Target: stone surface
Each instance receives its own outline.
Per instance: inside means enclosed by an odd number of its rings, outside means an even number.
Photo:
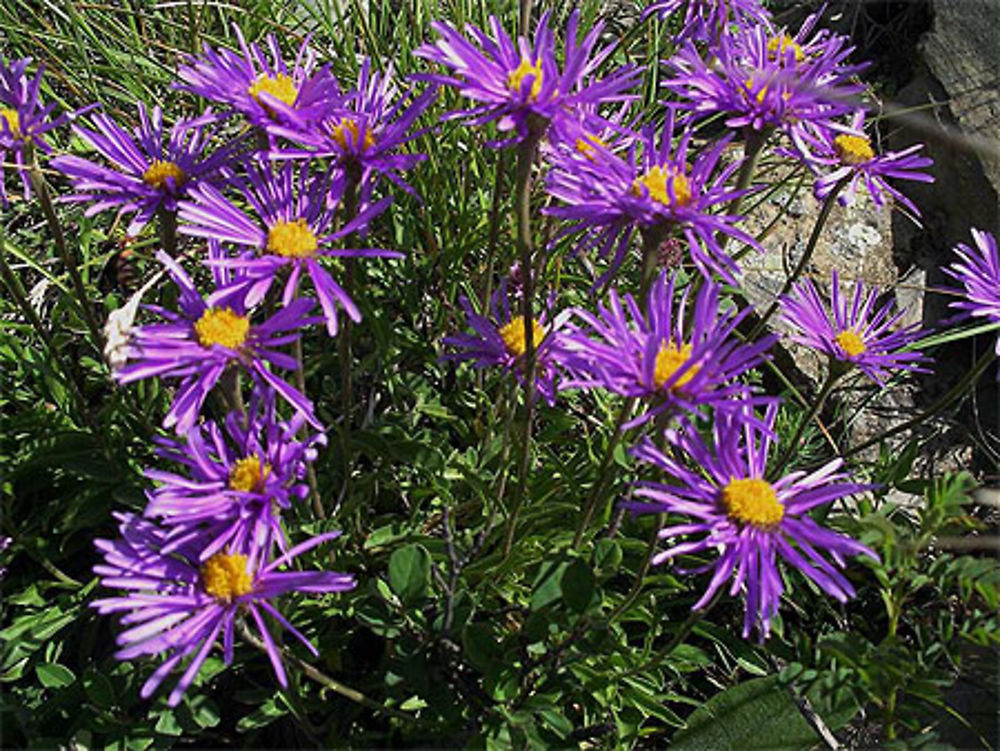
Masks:
[[[963,132],[983,139],[984,150],[980,153],[986,177],[995,192],[1000,192],[1000,112],[1000,3],[995,0],[932,0],[934,19],[932,31],[926,35],[921,45],[921,52],[929,73],[934,76],[948,94],[947,107]]]
[[[866,284],[891,285],[898,279],[894,262],[891,211],[876,209],[865,195],[859,194],[858,201],[847,207],[835,206],[822,231],[805,273],[819,282],[827,282],[835,268],[843,280],[862,279]],[[744,290],[752,303],[759,308],[767,308],[780,291],[788,275],[800,262],[822,205],[810,194],[811,178],[798,190],[781,191],[751,212],[746,225],[752,235],[759,235],[766,230],[763,254],[750,251],[742,260]]]
[[[925,153],[934,159],[934,185],[908,184],[905,190],[921,210],[925,226],[920,230],[896,220],[893,227],[896,237],[896,261],[904,270],[914,266],[923,270],[930,286],[950,285],[940,270],[955,260],[952,249],[959,242],[971,242],[970,229],[974,227],[997,231],[1000,219],[1000,63],[1000,3],[995,0],[928,0],[934,13],[931,27],[920,42],[913,64],[914,75],[892,104],[906,114],[890,118],[897,127],[888,140],[892,148],[900,149],[915,143],[925,143]],[[928,325],[948,315],[946,297],[928,296],[923,317]]]

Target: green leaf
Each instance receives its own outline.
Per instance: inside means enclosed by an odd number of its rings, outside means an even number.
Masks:
[[[390,557],[389,564],[389,583],[394,593],[406,604],[412,604],[426,597],[429,588],[431,557],[427,550],[419,544],[411,544],[394,551]]]
[[[589,566],[583,559],[577,559],[568,565],[562,576],[560,584],[563,598],[569,608],[576,613],[584,613],[593,599],[595,580],[594,575]]]
[[[181,736],[184,731],[174,714],[172,710],[165,710],[160,716],[155,726],[155,730],[163,735],[176,736]]]
[[[284,707],[277,704],[273,697],[266,701],[252,713],[243,717],[237,722],[236,729],[241,732],[244,732],[265,726],[275,721],[287,713],[288,710]]]
[[[597,541],[594,551],[594,566],[600,572],[615,573],[620,565],[622,560],[622,552],[621,547],[617,541],[611,539],[603,538]]]
[[[190,710],[193,718],[200,728],[205,728],[214,727],[219,724],[221,718],[218,706],[212,700],[205,696],[195,696],[190,701]]]
[[[704,749],[747,751],[754,749],[767,749],[771,751],[809,749],[821,740],[801,715],[787,688],[781,685],[776,675],[744,682],[714,696],[688,718],[687,727],[676,735],[672,747],[673,751],[700,751]]]
[[[475,623],[469,623],[463,629],[461,635],[464,653],[472,665],[487,673],[496,665],[499,646],[493,637],[491,631],[486,625]]]
[[[88,698],[98,707],[102,709],[109,709],[114,703],[114,692],[112,684],[108,678],[93,668],[89,668],[83,675],[83,685]]]
[[[75,675],[71,670],[57,663],[43,663],[36,666],[36,673],[41,684],[48,688],[62,688],[71,685],[75,680]]]
[[[538,610],[558,600],[562,596],[561,585],[562,576],[568,565],[566,562],[546,561],[541,566],[533,584],[533,589],[530,604],[531,610]]]

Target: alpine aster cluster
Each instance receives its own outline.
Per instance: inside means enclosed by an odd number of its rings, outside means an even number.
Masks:
[[[176,386],[156,449],[161,465],[145,471],[153,485],[143,514],[117,514],[119,538],[97,541],[102,584],[121,593],[94,602],[99,612],[120,615],[119,659],[158,654],[163,660],[141,690],[145,697],[184,665],[167,703],[177,704],[217,642],[231,662],[237,631],[256,630],[282,686],[287,685],[282,649],[269,629],[275,624],[316,652],[277,606],[282,595],[341,593],[357,585],[352,574],[294,569],[291,562],[339,535],[333,530],[293,543],[288,522],[307,506],[309,469],[326,443],[322,416],[303,388],[300,340],[311,330],[344,337],[344,319],[360,324],[367,289],[353,286],[344,268],[400,258],[398,250],[367,246],[373,225],[392,201],[391,188],[416,193],[404,176],[426,158],[415,150],[418,126],[442,85],[470,102],[442,116],[488,130],[488,145],[531,150],[549,200],[545,210],[556,229],[546,255],[568,245],[593,276],[592,307],[568,306],[550,292],[536,315],[523,278],[501,278],[481,311],[465,296],[459,300],[471,331],[447,336],[445,359],[502,371],[555,409],[562,392],[603,390],[630,403],[620,431],[646,430],[629,451],[663,477],[635,484],[631,511],[670,515],[654,565],[678,559],[686,572],[711,574],[698,609],[724,591],[745,597],[742,635],[767,634],[785,589],[781,562],[841,602],[855,594],[843,571],[849,555],[876,555],[867,547],[814,521],[808,512],[869,488],[851,480],[841,458],[809,471],[769,467],[780,400],[766,394],[754,372],[769,359],[777,334],[746,339],[756,313],[735,303],[742,252],[762,249],[745,224],[744,199],[757,191],[752,172],[760,153],[803,164],[815,175],[815,197],[846,202],[866,190],[878,207],[892,202],[919,214],[893,181],[931,181],[920,147],[879,153],[867,128],[854,52],[844,37],[819,28],[819,13],[795,31],[777,27],[757,0],[659,0],[645,12],[680,27],[665,67],[662,118],[641,123],[637,105],[643,68],[615,62],[615,45],[601,46],[601,23],[584,32],[574,11],[561,31],[545,12],[531,37],[512,39],[495,16],[485,29],[434,22],[434,38],[413,53],[433,69],[402,82],[392,67],[363,59],[356,82],[344,83],[303,43],[289,63],[275,37],[249,44],[237,29],[237,49],[207,47],[180,66],[176,88],[208,101],[201,115],[166,125],[161,109],[140,104],[134,130],[97,111],[72,130],[93,151],[51,159],[73,188],[62,200],[87,204],[87,216],[113,210],[133,235],[154,221],[192,240],[185,256],[166,246],[155,255],[172,285],[172,306],[146,306],[147,320],[132,331],[116,379],[123,385],[157,377]],[[912,349],[920,333],[900,324],[902,314],[859,281],[846,296],[834,271],[829,302],[812,280],[798,281],[780,301],[791,340],[827,355],[838,374],[854,368],[881,385],[895,372],[923,370],[927,359]],[[0,161],[14,164],[24,183],[50,132],[70,119],[39,100],[40,71],[28,77],[29,60],[0,60]],[[950,273],[964,286],[960,309],[1000,323],[1000,265],[995,238],[979,230]],[[629,276],[643,278],[637,294],[625,288]]]

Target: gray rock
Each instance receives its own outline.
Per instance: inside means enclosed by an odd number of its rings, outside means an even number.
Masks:
[[[919,44],[912,79],[899,93],[896,110],[905,114],[892,116],[890,121],[899,127],[890,135],[889,145],[897,150],[915,143],[925,143],[925,153],[936,161],[932,170],[937,182],[928,185],[912,183],[905,185],[906,194],[920,207],[925,227],[921,230],[895,222],[897,261],[904,269],[914,266],[924,269],[929,286],[951,286],[940,270],[955,260],[952,249],[958,242],[970,243],[970,229],[974,227],[996,231],[1000,220],[1000,34],[1000,3],[995,0],[929,0],[935,16],[932,25]],[[924,321],[930,324],[948,315],[946,298],[934,294],[925,302]]]

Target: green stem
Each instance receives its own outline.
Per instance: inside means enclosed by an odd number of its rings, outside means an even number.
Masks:
[[[659,538],[659,532],[663,525],[665,514],[657,514],[656,523],[652,531],[645,550],[642,563],[637,573],[632,587],[629,593],[623,601],[611,614],[608,619],[609,625],[615,621],[632,605],[639,595],[642,588],[644,578],[651,565],[652,555]]]
[[[677,648],[688,637],[695,627],[707,614],[721,598],[723,588],[720,588],[709,602],[702,607],[691,611],[688,616],[668,643],[657,651],[656,655],[640,666],[630,669],[622,677],[640,673],[646,673],[655,668]]]
[[[326,515],[318,488],[318,484],[314,466],[312,462],[306,462],[306,469],[307,480],[310,491],[313,513],[320,519],[325,519]],[[293,355],[296,360],[298,367],[295,373],[297,389],[305,396],[306,392],[303,352],[301,337],[297,337],[293,343]],[[297,435],[302,439],[306,433],[306,425],[302,424]]]
[[[91,416],[80,386],[77,382],[76,370],[71,370],[56,346],[50,333],[32,307],[19,280],[6,261],[6,254],[0,241],[0,277],[8,291],[29,323],[44,343],[52,360],[65,375],[65,383],[80,416],[94,432],[98,436],[102,434],[98,429]]]
[[[846,457],[877,445],[883,440],[922,423],[935,416],[959,398],[976,382],[996,356],[994,350],[988,349],[961,380],[928,409],[924,412],[844,452],[841,456]]]
[[[68,274],[84,319],[98,353],[103,353],[104,337],[92,308],[91,303],[79,272],[78,264],[70,253],[44,177],[36,161],[32,155],[31,165],[28,171],[29,179],[38,199],[54,242],[58,255]]]
[[[886,704],[885,715],[886,735],[889,740],[895,740],[897,735],[895,720],[896,707],[898,692],[897,687],[893,686]]]
[[[780,456],[773,476],[781,476],[782,471],[797,451],[799,442],[806,428],[820,412],[826,400],[844,371],[837,363],[831,360],[827,376],[806,415],[799,423],[795,432]]]
[[[352,379],[351,368],[352,346],[352,321],[346,315],[338,342],[341,364],[342,397],[345,425],[349,429],[352,407]],[[354,171],[348,170],[343,197],[344,214],[343,219],[344,226],[357,216],[358,204],[358,186],[361,176]],[[354,259],[348,256],[344,261],[345,272],[344,285],[345,292],[349,296],[353,295],[355,270]],[[350,248],[355,241],[355,234],[352,233],[345,238],[345,248]]]
[[[530,30],[530,24],[533,4],[533,0],[520,0],[519,27],[519,35],[523,37],[528,37]]]
[[[509,555],[513,542],[518,514],[526,493],[527,479],[530,462],[530,447],[535,395],[535,350],[533,318],[533,288],[532,237],[530,204],[531,172],[537,149],[543,131],[533,123],[529,123],[530,134],[518,145],[515,185],[515,208],[517,219],[516,245],[520,262],[522,282],[522,312],[525,340],[525,351],[522,358],[525,371],[523,385],[524,419],[520,449],[518,484],[507,527],[504,545],[504,558]]]
[[[294,665],[305,675],[319,684],[352,701],[375,711],[398,719],[410,721],[415,719],[412,715],[380,704],[360,692],[337,681],[283,648],[280,655],[285,661]],[[239,619],[237,623],[241,637],[255,648],[267,654],[267,647],[257,636],[253,634],[243,620]]]
[[[352,320],[345,314],[342,328],[338,337],[338,356],[340,367],[343,418],[341,439],[344,468],[344,474],[340,498],[346,497],[351,477],[351,437],[353,404],[352,383]],[[343,197],[343,227],[358,215],[358,188],[361,177],[360,166],[346,169],[346,181]],[[344,260],[344,290],[348,297],[353,297],[354,288],[355,266],[353,258],[347,256]],[[349,248],[355,243],[356,234],[352,233],[345,238],[344,248]]]
[[[159,237],[162,249],[171,257],[175,257],[177,249],[177,216],[176,211],[170,211],[162,208],[157,211]]]
[[[752,342],[764,331],[769,320],[777,310],[781,302],[781,298],[787,294],[795,283],[801,276],[810,262],[822,231],[831,213],[840,192],[849,182],[852,175],[848,175],[836,184],[824,201],[803,254],[792,273],[786,280],[780,291],[767,310],[757,323],[748,338]]]
[[[572,549],[579,549],[582,540],[609,477],[607,470],[613,457],[615,449],[623,437],[621,427],[633,410],[636,401],[634,397],[626,400],[621,407],[615,422],[612,435],[598,469],[597,476],[591,489],[584,507],[584,512],[577,527],[572,544]]]
[[[224,401],[228,410],[240,413],[242,424],[246,427],[247,421],[247,415],[242,393],[240,371],[238,366],[233,365],[227,368],[224,372],[220,380],[221,391],[224,396]]]
[[[490,211],[487,245],[487,263],[486,280],[483,297],[481,301],[481,310],[488,310],[493,288],[493,281],[498,240],[500,219],[500,209],[503,202],[501,195],[502,191],[502,178],[506,169],[507,159],[507,150],[501,150],[497,158],[493,190],[493,198]]]
[[[771,133],[770,129],[759,131],[749,128],[746,134],[744,148],[744,159],[739,170],[735,191],[743,191],[750,186],[759,161]],[[744,196],[738,195],[732,199],[727,207],[726,213],[730,215],[738,213]],[[719,239],[720,244],[724,250],[729,235],[722,235]]]
[[[639,297],[639,303],[644,306],[648,290],[655,279],[658,266],[658,258],[659,248],[667,233],[666,227],[658,224],[642,230],[642,270]]]

